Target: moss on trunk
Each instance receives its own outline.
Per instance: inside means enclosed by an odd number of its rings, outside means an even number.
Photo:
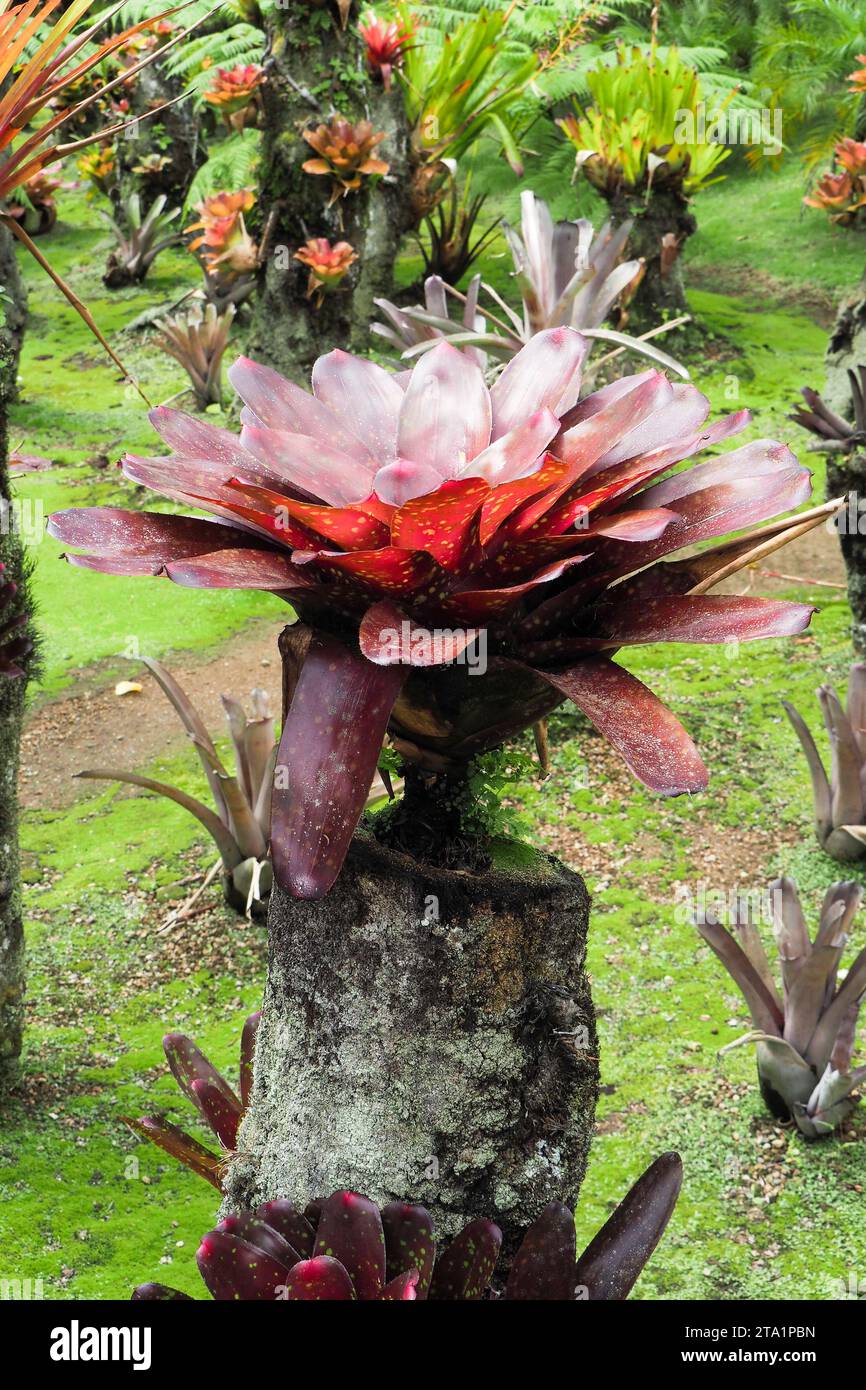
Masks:
[[[610,200],[611,213],[616,223],[633,217],[634,224],[629,240],[629,256],[644,258],[646,270],[635,299],[629,307],[628,331],[634,333],[656,327],[661,321],[689,313],[682,270],[682,249],[687,238],[695,232],[697,225],[686,200],[678,193],[668,190],[654,190],[647,200],[623,193],[617,195]]]
[[[408,129],[398,85],[388,94],[367,80],[354,14],[343,31],[330,7],[293,6],[272,11],[268,81],[263,90],[264,138],[260,179],[260,202],[266,233],[266,253],[255,322],[253,354],[296,381],[306,381],[315,358],[335,348],[368,352],[375,298],[392,292],[394,266],[402,235],[413,224],[408,191]],[[315,153],[302,138],[302,129],[327,122],[335,112],[354,121],[366,118],[387,135],[375,152],[391,165],[388,175],[377,179],[362,178],[362,186],[329,206],[331,180],[304,172],[301,165]],[[318,307],[307,296],[308,270],[291,257],[310,237],[349,242],[359,256],[340,286]]]

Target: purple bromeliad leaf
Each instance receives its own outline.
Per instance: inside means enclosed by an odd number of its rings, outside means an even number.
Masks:
[[[437,1259],[429,1292],[429,1299],[439,1301],[478,1301],[485,1296],[501,1250],[502,1235],[498,1226],[489,1220],[478,1219],[466,1226]]]
[[[666,1153],[655,1160],[632,1188],[577,1261],[576,1284],[586,1289],[589,1300],[624,1300],[658,1244],[674,1209],[682,1183],[682,1163],[677,1153]]]
[[[275,1199],[261,1205],[257,1210],[257,1215],[281,1235],[305,1259],[312,1257],[315,1241],[315,1230],[306,1217],[289,1199]]]
[[[326,894],[339,872],[368,795],[393,705],[408,673],[405,667],[378,667],[331,637],[317,634],[312,639],[283,728],[277,760],[272,811],[272,851],[276,880],[295,897],[314,900]]]
[[[367,1198],[352,1192],[342,1191],[333,1194],[324,1202],[316,1233],[314,1256],[331,1256],[347,1270],[358,1298],[365,1300],[377,1298],[385,1284],[386,1270],[385,1238],[379,1208]]]
[[[290,1267],[238,1236],[215,1229],[203,1238],[196,1256],[199,1271],[213,1298],[218,1301],[273,1301],[280,1298],[290,1273]]]
[[[576,1243],[574,1215],[565,1205],[554,1201],[549,1204],[526,1233],[513,1262],[506,1287],[505,1298],[511,1300],[545,1300],[574,1301],[576,1282]]]
[[[125,1118],[124,1121],[133,1132],[149,1140],[209,1182],[220,1192],[222,1187],[223,1158],[213,1153],[162,1116],[147,1116],[138,1118]]]
[[[408,1270],[416,1271],[416,1297],[420,1300],[427,1298],[433,1271],[436,1251],[432,1217],[423,1206],[398,1201],[387,1204],[382,1210],[381,1216],[385,1240],[387,1265],[386,1276],[391,1282]]]
[[[287,1301],[355,1301],[357,1297],[350,1275],[340,1261],[325,1254],[297,1263],[288,1273],[284,1282],[284,1296]]]

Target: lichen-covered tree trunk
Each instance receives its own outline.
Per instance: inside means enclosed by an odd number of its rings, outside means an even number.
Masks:
[[[860,529],[866,525],[866,514],[859,504],[866,500],[866,452],[857,452],[850,455],[827,454],[827,499],[844,496],[851,500],[834,522],[838,535],[846,572],[847,595],[852,614],[851,634],[853,646],[860,657],[866,655],[866,535]]]
[[[426,1204],[444,1235],[476,1216],[496,1217],[506,1236],[506,1250],[553,1197],[573,1204],[584,1174],[593,1127],[598,1080],[597,1041],[585,961],[589,900],[582,879],[550,857],[512,848],[512,858],[480,874],[428,868],[358,832],[340,878],[323,901],[299,903],[276,888],[269,912],[270,955],[253,1090],[225,1190],[227,1210],[286,1195],[301,1203],[344,1186],[381,1201],[407,1196]]]
[[[644,258],[646,270],[635,299],[629,309],[629,332],[647,330],[663,320],[689,313],[682,270],[682,249],[687,238],[695,232],[697,225],[686,201],[676,194],[662,190],[655,190],[646,201],[620,195],[610,201],[611,214],[616,223],[633,217],[634,224],[629,240],[629,256]]]
[[[24,1009],[24,951],[19,873],[17,789],[20,738],[24,708],[25,681],[0,677],[0,1094],[16,1081],[19,1069]],[[0,226],[0,283],[6,295],[0,309],[0,505],[10,501],[7,461],[8,440],[7,419],[8,404],[15,397],[18,360],[26,313],[26,301],[17,269],[11,236]],[[11,522],[7,504],[0,513],[0,559],[5,567],[5,577],[16,581],[22,593],[26,583],[23,548]]]
[[[858,655],[866,655],[866,534],[861,534],[861,526],[866,526],[866,515],[859,505],[866,497],[866,452],[827,454],[827,497],[848,496],[853,499],[835,522],[845,566],[848,597],[852,613],[852,642]],[[854,411],[848,372],[866,364],[866,274],[857,285],[841,302],[826,353],[826,385],[821,396],[831,408],[848,420],[854,420]]]
[[[851,419],[853,415],[851,392],[847,372],[866,362],[866,273],[858,285],[842,300],[828,345],[826,357],[827,382],[822,394],[828,405],[846,418]]]
[[[296,381],[306,381],[315,358],[335,348],[365,352],[370,348],[369,326],[375,312],[373,299],[391,293],[395,262],[403,233],[414,223],[409,190],[408,129],[398,85],[388,94],[367,80],[353,12],[345,31],[339,27],[335,8],[294,5],[271,11],[269,78],[263,90],[264,127],[263,156],[259,176],[261,212],[266,233],[266,250],[254,331],[253,355]],[[375,152],[391,166],[384,178],[362,178],[362,186],[328,206],[332,188],[330,178],[305,173],[301,165],[315,154],[302,137],[302,129],[327,122],[335,112],[355,122],[366,117],[386,136]],[[339,287],[318,307],[307,295],[307,268],[291,258],[308,237],[349,242],[359,257]]]

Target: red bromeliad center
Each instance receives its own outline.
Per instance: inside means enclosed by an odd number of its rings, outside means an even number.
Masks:
[[[801,504],[809,495],[809,476],[784,445],[760,440],[671,473],[684,459],[742,430],[750,418],[744,410],[708,426],[709,402],[691,385],[671,384],[659,370],[641,372],[579,397],[586,342],[570,328],[540,332],[514,357],[490,389],[476,364],[449,344],[439,343],[410,370],[397,374],[337,350],[315,362],[311,394],[246,358],[235,363],[229,375],[243,402],[240,437],[164,407],[150,417],[174,455],[123,459],[126,476],[212,518],[88,507],[58,514],[50,520],[54,536],[86,551],[72,562],[109,573],[159,575],[192,587],[261,588],[283,595],[316,631],[283,733],[280,760],[289,766],[291,815],[275,817],[289,848],[273,843],[276,875],[300,896],[319,896],[334,880],[358,816],[361,781],[370,770],[410,667],[453,661],[482,634],[497,672],[523,670],[582,708],[646,784],[666,794],[697,790],[706,784],[707,772],[683,727],[649,690],[610,659],[621,646],[657,641],[724,642],[795,633],[809,623],[810,607],[747,596],[690,595],[667,555],[768,519]],[[446,631],[444,642],[414,642],[417,631]]]

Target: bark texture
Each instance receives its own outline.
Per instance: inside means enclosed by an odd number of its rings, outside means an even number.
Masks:
[[[314,358],[335,348],[368,352],[375,297],[390,295],[401,237],[414,221],[409,201],[408,129],[401,95],[396,84],[390,94],[366,80],[355,5],[345,31],[339,27],[335,8],[296,5],[271,11],[269,78],[263,90],[264,136],[260,177],[260,204],[265,231],[264,263],[251,354],[298,382],[307,382]],[[305,173],[301,165],[315,153],[302,137],[302,129],[326,123],[335,112],[355,122],[367,117],[386,137],[375,153],[390,164],[389,174],[373,181],[365,177],[361,187],[327,207],[332,189],[330,178]],[[308,270],[291,257],[308,238],[348,241],[360,257],[337,289],[318,308],[307,296]]]
[[[858,285],[841,303],[827,349],[826,362],[827,378],[826,387],[822,394],[828,405],[849,420],[853,418],[853,407],[847,371],[866,363],[866,273]]]
[[[616,195],[610,202],[611,213],[616,223],[633,217],[634,224],[629,240],[629,256],[644,258],[646,270],[635,299],[629,307],[628,332],[643,331],[663,321],[689,312],[682,270],[682,249],[687,238],[696,231],[697,225],[687,202],[677,192],[654,190],[647,201],[622,194]]]
[[[505,1232],[507,1252],[549,1199],[574,1203],[585,1171],[597,1098],[598,1054],[593,1009],[584,968],[589,899],[582,879],[547,855],[477,874],[428,868],[379,844],[364,831],[357,834],[344,869],[331,893],[321,902],[297,902],[275,888],[269,913],[270,957],[251,1099],[226,1184],[226,1210],[285,1195],[301,1203],[342,1186],[360,1190],[378,1202],[409,1196],[430,1208],[438,1232],[449,1235],[474,1216],[495,1217]]]
[[[827,454],[827,499],[853,493],[848,505],[835,522],[846,571],[847,594],[852,614],[851,638],[855,651],[861,659],[866,653],[866,536],[860,528],[866,527],[866,512],[860,510],[859,503],[866,500],[866,452],[857,452],[850,455]]]
[[[24,1001],[24,949],[19,868],[17,788],[19,745],[24,709],[25,681],[0,677],[0,1094],[17,1080],[22,1040]],[[26,315],[26,301],[18,272],[10,234],[0,226],[0,283],[12,301],[4,300],[0,314],[0,501],[9,502],[10,492],[7,465],[7,413],[9,403],[15,398],[18,358]],[[17,534],[7,526],[0,526],[0,559],[6,567],[6,577],[16,580],[23,594],[25,586],[24,552]]]

